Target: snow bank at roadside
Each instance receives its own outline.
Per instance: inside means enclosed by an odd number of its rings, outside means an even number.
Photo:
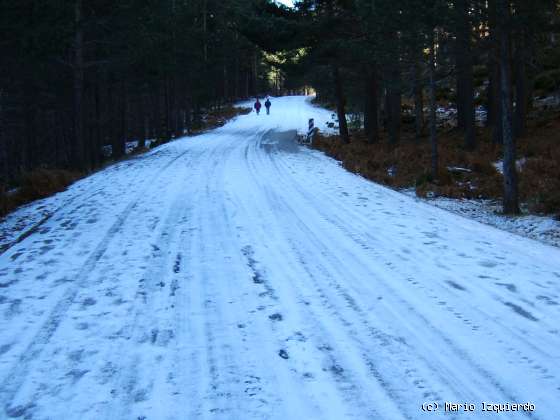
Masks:
[[[549,216],[542,216],[526,214],[513,217],[500,214],[501,208],[501,203],[497,201],[493,200],[455,199],[440,197],[429,199],[424,199],[417,197],[413,188],[409,189],[401,190],[401,192],[416,199],[474,220],[506,231],[537,240],[547,244],[560,247],[560,222]]]
[[[63,191],[46,198],[37,200],[23,205],[4,217],[0,217],[0,255],[6,249],[15,243],[20,237],[25,236],[32,230],[36,229],[43,223],[60,210],[75,202],[89,198],[93,194],[90,189],[99,184],[104,182],[104,178],[119,174],[129,167],[139,167],[138,172],[133,172],[139,176],[143,175],[141,169],[143,165],[144,158],[152,154],[160,152],[173,143],[169,143],[159,148],[150,150],[140,156],[127,160],[123,160],[82,179],[78,180]]]
[[[56,194],[55,196],[34,202],[18,209],[4,218],[0,218],[0,254],[10,244],[17,240],[18,237],[33,226],[38,224],[45,218],[50,216],[61,204],[61,194]]]

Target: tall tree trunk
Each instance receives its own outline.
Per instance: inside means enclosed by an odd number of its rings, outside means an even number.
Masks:
[[[24,112],[23,116],[24,120],[24,134],[25,138],[24,161],[23,170],[32,170],[37,164],[36,160],[38,143],[35,129],[36,125],[37,107],[35,103],[35,96],[34,81],[31,76],[24,81],[23,90]]]
[[[367,73],[365,94],[364,128],[366,132],[368,143],[376,143],[379,139],[378,112],[378,81],[376,65],[374,63]]]
[[[222,97],[225,102],[229,102],[229,82],[228,77],[229,77],[227,65],[225,61],[224,60],[223,69],[223,97]]]
[[[488,123],[492,128],[492,142],[495,144],[503,144],[502,117],[501,88],[500,50],[500,30],[497,15],[497,0],[489,0],[488,5],[490,37],[490,46],[488,54],[489,75],[489,79],[488,101],[489,105],[488,116]]]
[[[401,114],[402,110],[401,97],[400,73],[398,64],[398,60],[394,60],[389,67],[389,71],[388,84],[386,92],[387,97],[386,100],[387,126],[389,141],[392,144],[396,144],[400,141],[401,119]]]
[[[204,63],[207,63],[208,59],[208,51],[207,22],[208,11],[207,4],[207,0],[203,0],[203,8],[202,12],[203,16],[203,51]]]
[[[465,122],[464,147],[468,150],[474,150],[476,147],[475,109],[474,100],[474,83],[472,69],[472,64],[468,70],[468,75],[465,79],[464,105],[465,119],[464,124]]]
[[[256,50],[253,54],[252,61],[252,66],[253,86],[253,96],[255,97],[259,94],[258,89],[258,67],[257,58],[257,54]]]
[[[526,49],[525,34],[523,30],[516,36],[514,62],[515,72],[515,100],[514,129],[515,139],[527,135],[527,125],[526,125],[528,106],[528,81],[526,67]]]
[[[166,82],[165,78],[157,82],[157,95],[159,115],[158,128],[158,142],[164,143],[169,140],[168,133],[168,108],[167,95]]]
[[[146,91],[146,87],[144,84],[141,88],[140,94],[138,96],[138,113],[137,117],[138,137],[138,148],[142,149],[146,147],[146,143],[148,124],[148,114],[146,110],[148,102]]]
[[[431,159],[431,175],[434,180],[438,179],[439,173],[439,164],[438,141],[437,137],[436,102],[436,90],[435,57],[435,48],[437,41],[437,33],[434,29],[433,37],[429,54],[429,62],[428,66],[429,70],[429,105],[430,113],[429,111],[430,133]]]
[[[464,102],[465,94],[464,79],[461,74],[464,67],[464,64],[461,63],[464,59],[462,52],[458,51],[460,49],[456,46],[455,56],[456,66],[456,96],[457,118],[457,128],[463,132],[465,128],[465,115]]]
[[[192,124],[192,99],[185,93],[184,98],[185,96],[185,110],[184,123],[185,125],[184,130],[188,134],[192,133],[191,132]]]
[[[170,87],[171,80],[170,76],[166,75],[164,82],[165,102],[165,122],[166,130],[165,128],[166,137],[166,141],[170,141],[173,137],[174,128],[173,121],[173,109],[174,111],[173,101],[172,97],[173,97],[172,89]]]
[[[241,52],[239,46],[238,39],[239,41],[239,34],[236,32],[234,36],[235,42],[234,66],[233,85],[233,99],[239,99],[240,85],[240,56]]]
[[[503,207],[504,214],[519,214],[518,191],[516,165],[516,160],[515,139],[513,135],[513,120],[511,62],[511,28],[510,7],[509,0],[497,0],[498,8],[498,17],[500,24],[500,58],[501,80],[502,125],[504,146],[503,167],[504,188]]]
[[[81,170],[86,168],[83,115],[84,68],[84,38],[82,22],[83,19],[82,0],[75,0],[74,8],[75,32],[74,46],[75,52],[73,73],[74,71],[74,134],[75,138],[73,158],[73,166],[77,169]]]
[[[337,106],[337,112],[339,123],[339,129],[341,140],[345,143],[349,143],[349,136],[346,118],[345,107],[345,100],[340,73],[339,69],[337,65],[333,65],[333,74],[335,87]]]
[[[6,135],[5,124],[5,98],[6,96],[4,87],[0,87],[0,189],[8,183],[9,178],[8,155],[9,157],[8,148],[8,140]]]
[[[115,159],[119,159],[125,155],[126,143],[126,92],[124,81],[120,83],[120,95],[115,95],[115,115],[113,116],[112,133],[113,138],[112,145],[112,157]]]
[[[465,129],[466,116],[465,103],[466,90],[465,79],[465,72],[467,65],[467,59],[465,49],[467,45],[465,41],[465,31],[464,24],[465,19],[464,12],[466,0],[455,0],[457,34],[454,51],[455,56],[456,76],[456,96],[457,118],[457,128],[463,132]]]
[[[94,121],[93,125],[94,127],[92,150],[90,156],[93,169],[94,168],[99,166],[101,162],[101,153],[103,144],[102,133],[102,116],[101,105],[100,88],[99,73],[98,71],[95,72],[94,91]]]
[[[414,65],[414,84],[413,88],[414,102],[415,132],[416,141],[420,141],[423,134],[424,122],[424,118],[423,109],[424,105],[423,92],[423,87],[421,70],[420,63],[416,62]]]
[[[458,117],[458,127],[464,130],[464,145],[466,149],[472,150],[476,147],[475,130],[474,88],[473,67],[471,45],[471,34],[472,30],[469,15],[469,2],[465,0],[456,0],[456,5],[458,17],[457,46],[456,45],[457,61],[457,95]]]

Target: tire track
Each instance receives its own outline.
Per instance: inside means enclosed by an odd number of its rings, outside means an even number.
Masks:
[[[10,406],[13,402],[17,392],[24,382],[31,365],[40,355],[58,328],[69,309],[73,304],[78,293],[87,284],[94,269],[105,253],[110,243],[120,230],[121,227],[146,193],[144,190],[132,201],[126,207],[116,218],[116,220],[105,234],[94,250],[83,264],[76,277],[77,281],[67,288],[62,297],[56,304],[38,330],[31,341],[15,363],[9,368],[8,373],[2,380],[0,390],[0,405],[7,415],[10,411]],[[188,152],[184,152],[167,163],[163,165],[156,177],[157,178],[174,163]],[[154,179],[148,179],[146,183],[151,189],[155,184]]]
[[[301,218],[300,213],[296,213],[289,205],[279,199],[271,189],[269,193],[270,208],[278,209],[279,220],[285,219],[283,225],[287,227],[289,219],[293,225],[295,220],[297,225],[302,231],[304,236],[312,240],[313,246],[306,249],[303,253],[309,260],[309,256],[315,254],[315,266],[322,267],[317,261],[329,261],[329,266],[338,268],[338,277],[345,276],[340,268],[345,266],[344,262],[340,260],[338,255],[333,254],[327,246],[317,238],[314,232],[309,229]],[[401,302],[401,306],[413,311],[416,317],[422,319],[425,325],[428,325],[432,334],[437,336],[463,360],[467,361],[485,380],[490,382],[494,388],[500,391],[506,400],[515,401],[516,399],[494,378],[490,372],[480,366],[463,350],[458,348],[449,338],[445,336],[424,317],[418,313],[412,305],[399,297],[393,289],[384,284],[386,290],[390,291],[392,295]],[[348,303],[350,294],[330,276],[330,270],[323,266],[320,272],[322,277],[329,279],[329,283],[334,286]],[[357,312],[358,319],[367,326],[367,322],[363,316],[363,311],[357,307],[353,298],[351,304],[346,305]],[[290,187],[283,181],[283,177],[280,172],[277,181],[283,183],[282,191],[290,191]],[[436,372],[442,371],[424,358],[424,362]],[[354,335],[353,340],[363,348],[363,344]],[[366,363],[370,368],[375,364],[370,360],[366,359]],[[334,301],[331,294],[324,302]],[[440,376],[440,383],[446,383],[445,377]],[[427,384],[427,378],[422,378],[419,382]],[[348,323],[342,318],[341,320],[348,330]],[[387,384],[391,382],[389,378],[381,382]],[[258,169],[254,166],[254,174],[259,173]],[[342,306],[336,313],[341,314]],[[430,395],[438,395],[429,390]],[[348,274],[352,270],[343,270]],[[457,389],[455,395],[461,395]],[[379,373],[374,371],[374,376]],[[303,256],[299,257],[303,262]],[[309,273],[313,280],[313,275]],[[417,378],[414,382],[418,382]]]
[[[72,203],[77,202],[81,204],[78,207],[82,206],[85,198],[92,198],[95,194],[99,194],[99,191],[92,194],[90,190],[93,187],[89,185],[89,188],[86,192],[72,196],[66,201],[29,228],[23,232],[13,241],[5,243],[0,246],[0,256],[35,233],[46,223],[63,210],[67,209]],[[104,180],[100,175],[100,171],[89,176],[97,176],[98,179],[93,183],[93,186],[103,184]],[[154,154],[144,157],[135,157],[133,161],[141,161],[156,155]],[[111,167],[109,170],[105,170],[105,172],[115,172],[117,169]],[[118,170],[121,170],[123,163],[117,163]],[[68,188],[70,189],[75,186],[73,184]],[[72,214],[76,209],[69,211]],[[78,183],[84,180],[79,180],[75,182]],[[67,188],[63,193],[69,190]],[[33,206],[33,203],[28,204]]]
[[[499,319],[492,317],[480,308],[474,307],[474,312],[480,314],[483,319],[492,319],[492,321],[501,330],[508,333],[509,338],[515,338],[518,344],[516,348],[530,348],[531,352],[527,353],[517,351],[517,364],[526,364],[528,360],[531,360],[531,354],[539,354],[547,358],[551,357],[549,353],[537,345],[530,342],[527,338],[520,335]],[[348,224],[339,217],[326,214],[322,208],[316,208],[317,211],[326,222],[336,227],[348,237],[361,246],[361,248],[368,250],[367,242],[360,238],[361,235],[372,241],[378,241],[380,238],[373,238],[371,234],[365,230],[361,231],[358,235],[352,234],[346,226]],[[443,302],[441,302],[442,298],[431,287],[426,287],[427,295],[434,303],[451,312],[456,319],[470,326],[469,320]],[[487,336],[483,339],[493,341],[497,340],[496,335],[492,334],[490,329],[482,327],[483,323],[479,322],[477,328],[473,328],[474,333],[479,335],[484,334]],[[554,377],[548,374],[549,370],[535,364],[535,366],[531,365],[532,369],[531,373],[538,374],[548,380],[554,380]],[[358,220],[364,218],[354,210],[350,208],[346,211],[341,210],[336,214],[352,214],[352,220]],[[308,194],[295,181],[288,184],[296,190],[302,197],[306,198]],[[277,178],[279,179],[291,179],[290,171],[281,169],[276,165],[277,170],[285,175]],[[397,265],[391,264],[389,268],[398,273],[401,277],[406,278],[406,274],[401,271]],[[492,376],[487,369],[480,366],[480,374]],[[504,345],[504,351],[512,353],[511,341],[509,347]],[[402,303],[408,305],[409,309],[413,307],[412,303],[408,301]],[[337,208],[342,209],[340,203],[332,203]],[[413,286],[417,288],[421,286],[416,282],[411,282]],[[332,255],[327,261],[331,261],[339,256]],[[441,332],[439,328],[432,326],[433,331]],[[456,346],[451,346],[448,341],[447,347],[458,349]],[[359,263],[365,271],[367,268],[363,263]],[[457,350],[461,352],[463,359],[466,353],[462,350]],[[436,365],[432,367],[431,371],[436,371]],[[343,292],[344,296],[348,296],[348,292]],[[447,339],[440,333],[440,338]],[[494,386],[498,385],[494,378]],[[300,219],[301,224],[305,222]],[[334,287],[338,288],[341,286],[337,285]],[[484,286],[483,290],[488,291]],[[309,236],[314,233],[308,233]],[[395,290],[393,294],[397,293]]]
[[[328,278],[331,285],[349,300],[350,292],[334,279],[336,278],[330,275],[330,270],[323,266],[320,261],[328,261],[331,269],[339,273],[337,277],[342,278],[344,274],[342,272],[350,273],[352,270],[340,270],[347,265],[325,245],[305,223],[297,213],[287,204],[279,200],[277,196],[270,199],[275,202],[274,207],[282,209],[284,214],[289,214],[289,219],[298,221],[297,225],[311,242],[313,246],[304,250],[302,255],[308,255],[314,251],[316,255],[314,265],[319,268],[322,276]],[[384,296],[391,296],[396,300],[400,302],[400,306],[408,308],[409,314],[413,313],[415,317],[422,320],[424,325],[430,330],[432,336],[437,336],[464,361],[467,361],[471,367],[490,382],[496,389],[500,391],[504,400],[511,401],[518,400],[506,390],[492,375],[492,374],[479,365],[462,349],[458,348],[456,344],[447,337],[443,335],[441,331],[433,326],[432,324],[425,316],[421,315],[411,303],[403,299],[394,289],[383,282],[383,275],[376,276],[377,282],[376,284],[383,287],[385,291]],[[346,306],[355,312],[364,313],[357,305],[354,300],[351,305]],[[431,368],[431,372],[437,372],[442,370],[425,360]],[[354,258],[354,264],[361,266],[363,264]],[[440,380],[445,384],[445,378],[440,375]],[[408,336],[415,336],[412,330]],[[333,303],[334,299],[331,298],[327,300]],[[427,378],[423,378],[422,381],[427,383]],[[360,267],[367,271],[367,267]],[[386,382],[391,382],[387,377]],[[457,395],[462,395],[456,390]],[[320,250],[319,254],[316,250]],[[337,313],[341,313],[340,309]]]
[[[308,330],[317,332],[310,337],[314,343],[312,351],[318,352],[325,361],[325,370],[330,376],[346,404],[353,409],[360,407],[361,412],[368,412],[372,418],[379,417],[379,413],[372,408],[371,395],[364,395],[366,388],[371,393],[372,389],[360,381],[353,383],[359,375],[351,367],[343,351],[336,351],[338,341],[329,333],[329,329],[321,319],[333,319],[327,310],[319,315],[310,302],[305,303],[309,294],[302,293],[299,286],[304,282],[301,278],[309,278],[309,272],[304,271],[304,275],[296,274],[303,268],[294,266],[289,255],[291,251],[281,253],[269,248],[270,258],[280,260],[286,265],[285,279],[289,282],[292,291],[295,295],[295,300],[300,303],[299,308]],[[252,202],[257,203],[268,203],[265,209],[273,209],[277,217],[276,224],[286,217],[282,213],[283,207],[268,199],[268,187],[257,174],[261,173],[254,162],[261,157],[258,149],[259,144],[248,146],[254,149],[253,154],[248,156],[248,163],[256,189],[255,194],[260,194],[261,198],[253,197]],[[394,394],[386,387],[387,383],[380,381],[377,377],[378,385],[388,400],[399,406]],[[269,228],[263,224],[269,221],[270,217],[265,216],[258,208],[253,208],[251,212],[258,212],[259,216],[254,218],[263,223],[262,229],[265,233]],[[254,238],[248,242],[260,243],[259,238]],[[403,418],[409,418],[402,409],[402,404],[400,404]],[[293,222],[284,224],[286,228],[293,226]],[[344,331],[348,325],[342,325],[339,331]],[[290,237],[290,232],[286,232],[285,239]],[[278,305],[281,309],[283,304],[279,301]],[[319,336],[320,340],[316,341]]]

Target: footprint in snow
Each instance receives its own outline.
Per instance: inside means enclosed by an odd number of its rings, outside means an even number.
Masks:
[[[282,349],[278,352],[278,354],[279,356],[284,359],[289,359],[289,356],[286,350]]]
[[[296,331],[292,336],[288,337],[285,341],[292,341],[305,342],[307,341],[307,337],[302,333],[300,331]]]
[[[344,370],[341,366],[337,364],[333,364],[329,369],[332,373],[338,376],[342,375],[344,371]]]
[[[7,344],[0,346],[0,355],[2,355],[6,353],[11,349],[12,345],[13,344]]]
[[[447,280],[446,283],[455,289],[462,291],[466,291],[466,288],[459,284],[453,281],[449,280]]]
[[[514,284],[506,283],[502,283],[496,282],[495,284],[499,286],[505,287],[507,290],[513,293],[516,293],[517,291],[517,289],[515,285]]]
[[[527,319],[532,321],[537,322],[540,320],[522,307],[518,305],[511,302],[504,302],[504,306],[505,305],[511,308],[514,312],[523,317]]]
[[[283,316],[279,313],[275,313],[271,315],[269,315],[269,319],[273,321],[281,321],[283,320]]]
[[[540,296],[536,296],[536,299],[540,301],[544,301],[547,305],[553,306],[557,306],[558,304],[559,303],[553,300],[549,297],[548,296],[538,295]]]
[[[85,307],[88,306],[92,306],[96,304],[98,302],[93,298],[89,297],[84,300],[82,305]]]
[[[479,261],[479,265],[480,265],[487,268],[493,268],[497,266],[499,264],[493,261],[485,260],[481,260],[483,261]]]

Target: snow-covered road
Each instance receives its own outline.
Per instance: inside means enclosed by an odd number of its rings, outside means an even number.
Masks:
[[[222,128],[197,137],[181,139],[84,179],[56,197],[57,209],[28,235],[0,255],[0,418],[81,419],[352,419],[493,418],[559,419],[560,404],[560,250],[453,215],[347,173],[333,159],[294,144],[291,129],[304,129],[310,115],[322,126],[331,113],[313,108],[299,96],[274,100],[271,116],[243,116]],[[483,413],[483,404],[533,403],[534,412]],[[444,402],[476,404],[474,413],[444,411]]]

